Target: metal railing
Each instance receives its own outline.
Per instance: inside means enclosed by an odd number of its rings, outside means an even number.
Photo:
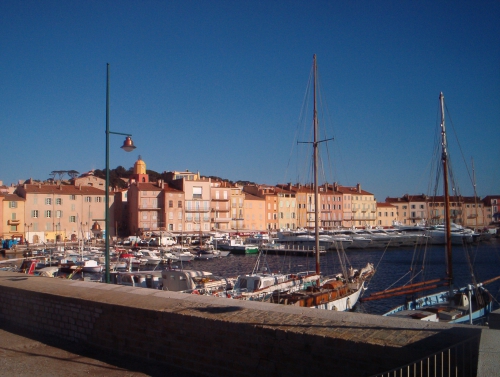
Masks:
[[[472,377],[477,375],[477,367],[478,361],[480,336],[475,337],[464,341],[453,346],[411,363],[380,374],[373,375],[372,377]]]

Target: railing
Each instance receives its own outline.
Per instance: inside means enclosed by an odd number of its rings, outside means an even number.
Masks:
[[[473,377],[477,375],[477,370],[480,336],[475,337],[467,340],[448,348],[404,366],[379,374],[371,377]]]

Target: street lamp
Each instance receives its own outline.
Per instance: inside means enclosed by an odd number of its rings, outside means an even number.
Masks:
[[[27,233],[25,236],[25,244],[27,241],[29,246],[29,229],[32,225],[32,223],[29,224],[25,223],[24,226],[28,228],[28,232]]]
[[[109,135],[111,134],[124,135],[126,138],[122,147],[126,152],[130,152],[136,148],[131,138],[132,134],[125,133],[111,132],[109,129],[109,62],[107,65],[107,75],[106,98],[106,152],[106,165],[105,172],[106,176],[105,187],[105,282],[110,284],[110,266],[109,243],[109,191],[110,181],[109,177],[110,173],[109,164]]]

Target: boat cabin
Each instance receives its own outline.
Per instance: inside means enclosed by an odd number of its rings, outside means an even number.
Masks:
[[[164,270],[162,273],[163,290],[189,293],[208,294],[216,291],[225,290],[227,287],[227,280],[215,276],[209,272],[193,270]]]
[[[117,272],[112,275],[114,275],[112,280],[117,284],[144,288],[161,289],[161,271],[137,271],[135,272]]]
[[[254,274],[250,275],[239,275],[235,285],[235,290],[243,291],[252,292],[278,284],[283,283],[287,280],[287,276],[282,274]]]

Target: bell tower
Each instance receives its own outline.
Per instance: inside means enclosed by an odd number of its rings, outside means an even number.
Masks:
[[[145,183],[149,182],[149,176],[146,172],[146,165],[144,161],[142,159],[140,155],[139,155],[138,159],[135,163],[134,166],[133,173],[130,178],[130,179],[134,179],[138,183]]]

